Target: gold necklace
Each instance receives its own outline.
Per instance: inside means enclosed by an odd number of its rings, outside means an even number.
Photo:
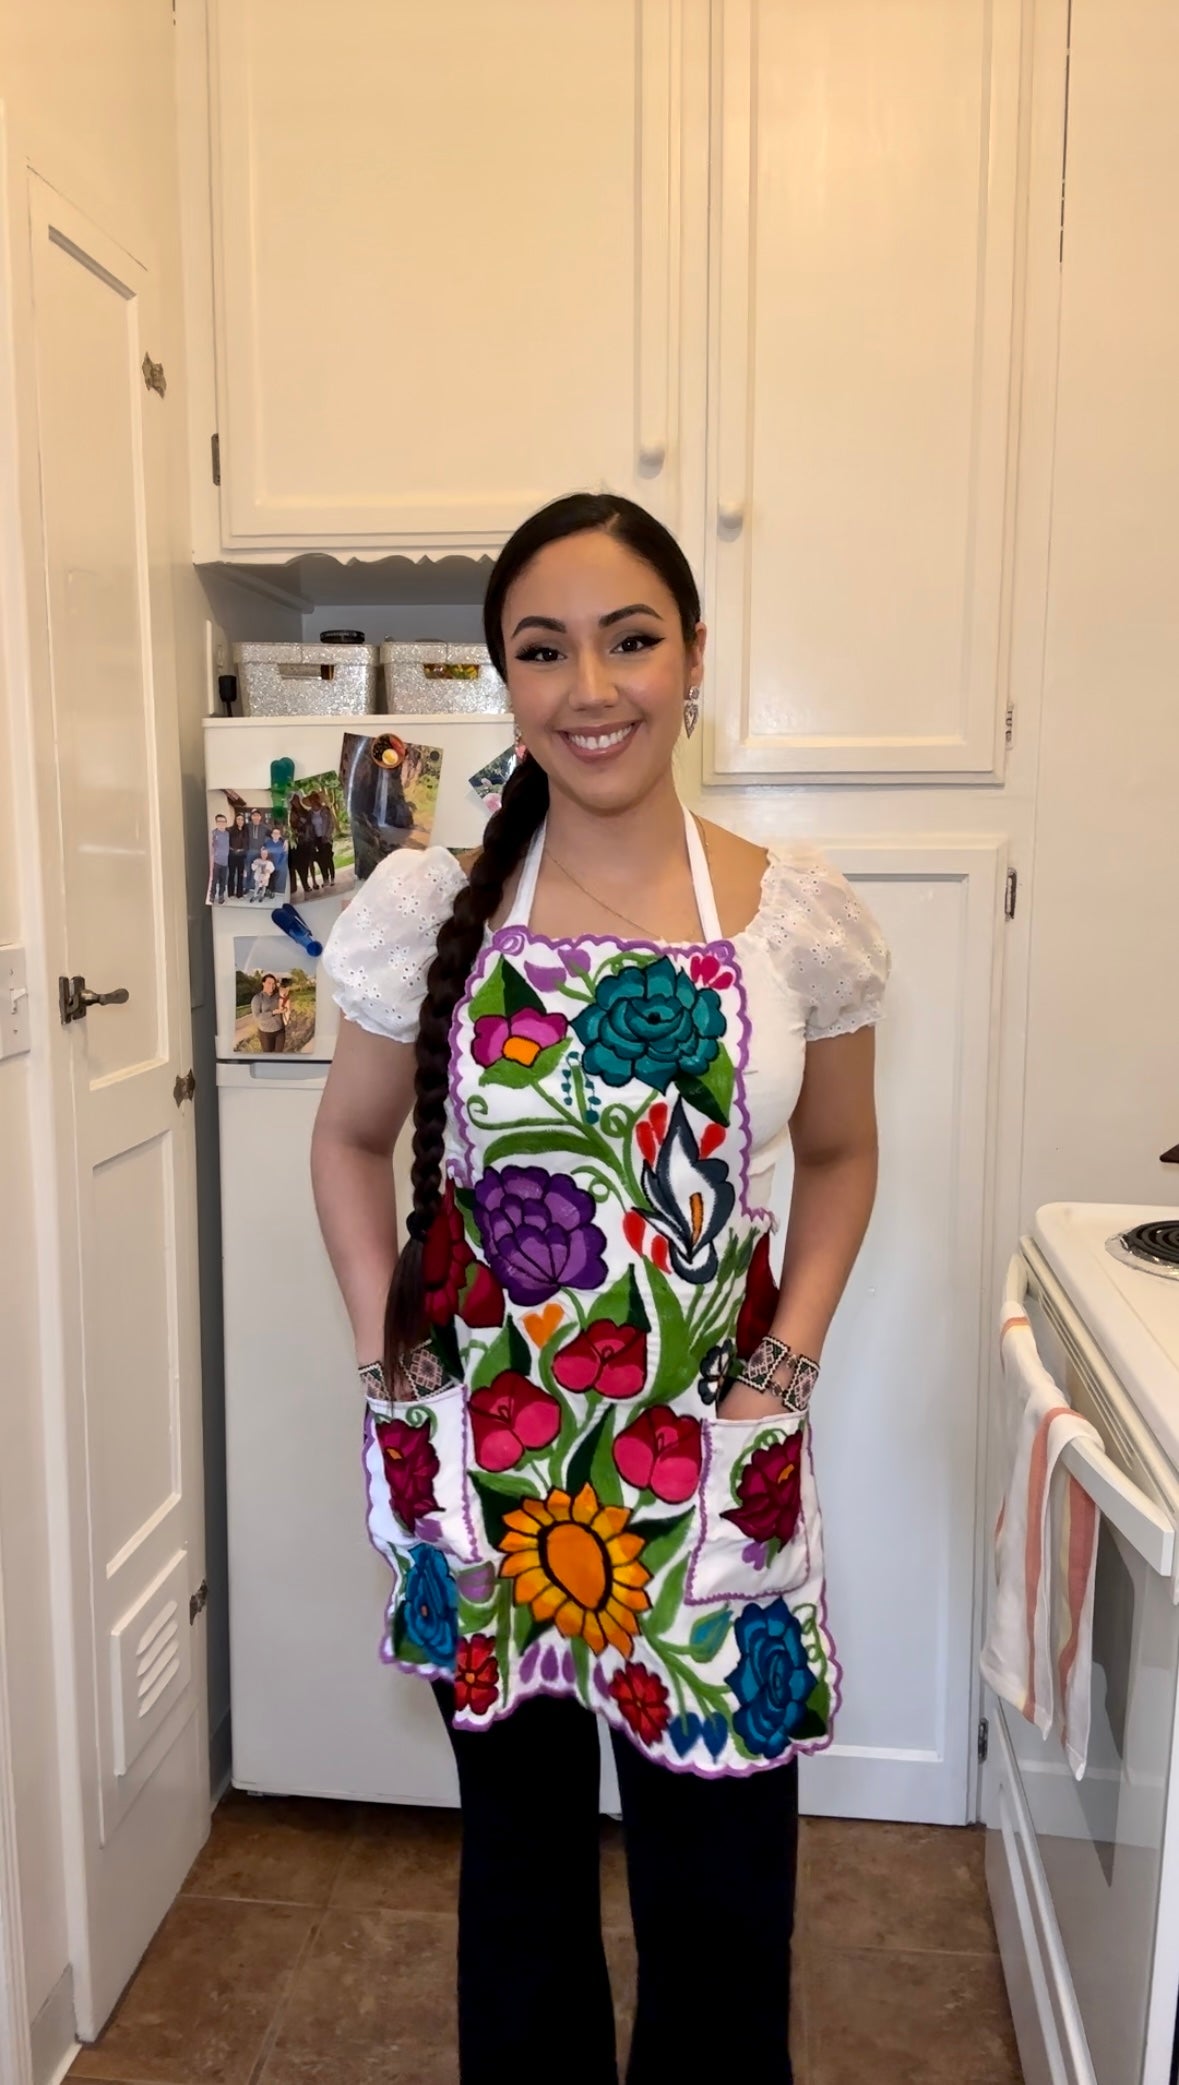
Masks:
[[[611,914],[633,928],[647,939],[660,938],[652,936],[650,930],[599,896],[582,883],[552,852],[546,843],[545,853],[554,866],[584,895]],[[706,860],[710,862],[706,838],[697,820],[696,827],[704,849]]]

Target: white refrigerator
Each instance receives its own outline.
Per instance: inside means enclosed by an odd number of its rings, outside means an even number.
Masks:
[[[233,1782],[249,1790],[432,1804],[458,1801],[449,1747],[429,1688],[382,1665],[377,1654],[390,1573],[366,1541],[361,1464],[363,1411],[347,1321],[317,1231],[309,1178],[309,1140],[338,1022],[325,982],[316,993],[313,1036],[306,1043],[309,958],[272,923],[273,890],[262,903],[232,899],[212,906],[222,1202]],[[478,843],[487,814],[468,778],[511,743],[511,722],[503,716],[209,719],[204,727],[211,827],[220,804],[229,824],[237,802],[266,804],[273,761],[292,763],[296,781],[338,769],[344,732],[387,733],[443,751],[432,841],[457,848]],[[239,979],[270,967],[300,978],[292,993],[302,1012],[292,1025],[299,1054],[261,1053]],[[321,943],[346,899],[330,892],[295,902]],[[394,1165],[399,1208],[407,1208],[406,1139]]]

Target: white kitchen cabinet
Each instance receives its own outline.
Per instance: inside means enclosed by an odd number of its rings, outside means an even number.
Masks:
[[[210,0],[210,113],[221,536],[223,551],[385,548],[423,552],[494,549],[529,509],[575,486],[606,485],[635,494],[676,525],[681,8],[677,0],[595,0],[592,7],[555,7],[542,0],[451,0],[445,8],[405,0]]]
[[[712,714],[710,778],[977,779],[1000,774],[1004,733],[1003,628],[1012,466],[1011,417],[1021,83],[1025,0],[788,0],[724,0],[714,9],[712,300],[708,512]]]

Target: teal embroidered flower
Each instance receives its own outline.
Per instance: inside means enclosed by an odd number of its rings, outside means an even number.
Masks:
[[[665,955],[648,965],[630,964],[600,979],[593,1002],[571,1024],[583,1046],[585,1072],[619,1088],[635,1078],[663,1093],[676,1076],[700,1078],[716,1058],[727,1024],[717,991],[697,984]]]

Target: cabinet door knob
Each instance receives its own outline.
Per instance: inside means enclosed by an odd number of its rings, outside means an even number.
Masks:
[[[727,534],[735,535],[741,531],[744,523],[744,504],[737,501],[721,501],[718,507],[718,519],[721,530]]]
[[[656,438],[640,442],[638,453],[639,466],[643,471],[654,474],[661,470],[666,460],[667,445],[665,440]]]

